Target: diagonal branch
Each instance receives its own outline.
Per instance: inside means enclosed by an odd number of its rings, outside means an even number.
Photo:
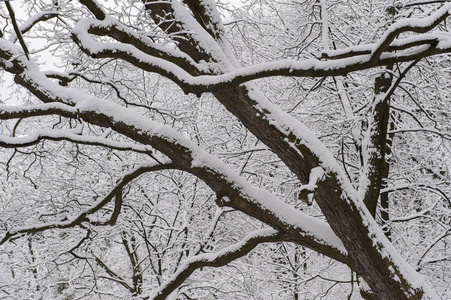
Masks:
[[[0,238],[0,245],[20,235],[41,232],[51,229],[60,229],[74,227],[80,225],[84,222],[92,222],[88,217],[101,209],[111,201],[124,186],[143,174],[150,172],[168,169],[173,169],[174,165],[171,163],[162,164],[158,163],[150,163],[148,164],[144,164],[123,175],[121,179],[117,182],[115,187],[103,198],[99,200],[92,205],[75,216],[67,219],[52,223],[47,223],[31,225],[26,227],[22,227],[9,230]],[[107,222],[95,222],[95,225],[110,225],[109,221]]]
[[[238,258],[239,258],[247,254],[257,246],[260,244],[268,242],[274,242],[283,240],[283,236],[274,229],[266,228],[268,229],[260,229],[249,234],[242,240],[240,242],[227,247],[218,252],[199,255],[188,258],[178,269],[165,283],[152,293],[150,299],[156,300],[165,299],[175,290],[196,270],[205,267],[218,267],[223,266]]]
[[[9,13],[14,30],[18,38],[23,50],[26,57],[29,61],[29,52],[27,48],[26,44],[24,40],[20,29],[18,25],[16,20],[14,11],[9,1],[10,0],[6,0],[5,3],[6,6]]]
[[[45,103],[60,102],[72,105],[76,103],[75,107],[79,118],[89,123],[103,127],[110,128],[142,144],[151,146],[165,154],[171,159],[178,169],[190,172],[204,181],[219,195],[230,200],[219,204],[232,207],[260,220],[265,223],[284,232],[290,240],[301,244],[342,262],[346,262],[347,258],[341,242],[330,229],[327,223],[296,210],[267,191],[255,187],[243,181],[241,177],[234,173],[222,162],[209,154],[170,127],[162,125],[146,118],[139,114],[116,104],[98,99],[76,90],[62,87],[48,79],[44,74],[35,71],[31,72],[26,69],[23,73],[16,75],[16,81],[25,86]],[[21,61],[21,67],[35,69],[32,62]]]

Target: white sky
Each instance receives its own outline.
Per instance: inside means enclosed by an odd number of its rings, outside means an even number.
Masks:
[[[0,77],[1,75],[0,84],[0,103],[4,103],[9,105],[13,105],[18,102],[17,95],[14,94],[12,88],[11,88],[14,84],[13,75],[7,72],[0,70]],[[26,16],[20,13],[23,11],[20,8],[22,4],[23,0],[16,0],[10,1],[10,5],[11,5],[15,13],[16,19],[23,20]],[[0,8],[2,12],[7,12],[5,4],[0,1]],[[2,29],[3,29],[5,22],[0,19],[0,24]],[[9,36],[5,34],[6,38]]]
[[[13,76],[9,73],[0,71],[0,103],[4,103],[8,105],[16,105],[21,103],[20,99],[20,95],[13,91],[12,86],[18,87],[14,83]],[[41,67],[48,69],[55,69],[55,64],[60,61],[50,53],[45,51],[42,52],[39,52],[39,57],[42,57],[39,61]],[[24,23],[24,21],[28,19],[28,15],[24,14],[24,10],[21,8],[25,0],[14,0],[10,2],[15,14],[19,26]],[[36,38],[28,39],[28,44],[25,36],[25,41],[30,51],[44,46],[48,43],[43,40],[41,44]],[[5,13],[7,13],[4,3],[0,0],[0,10]],[[2,30],[5,25],[5,22],[0,18],[0,27]],[[8,24],[8,30],[12,30],[11,24]],[[6,39],[8,39],[10,35],[5,34]]]

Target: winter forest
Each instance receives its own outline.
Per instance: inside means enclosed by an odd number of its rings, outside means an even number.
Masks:
[[[451,3],[441,0],[243,0],[13,0],[0,2],[0,299],[249,299],[262,300],[293,299],[451,299]]]

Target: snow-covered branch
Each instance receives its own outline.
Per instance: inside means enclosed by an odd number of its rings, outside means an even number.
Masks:
[[[43,140],[62,141],[69,141],[75,143],[94,146],[99,146],[111,149],[125,151],[133,151],[139,153],[145,153],[150,154],[153,150],[149,147],[143,146],[128,142],[118,142],[102,137],[82,135],[81,133],[72,133],[78,130],[66,130],[44,129],[32,133],[27,136],[15,137],[9,137],[0,135],[0,147],[10,148],[27,147],[38,143]]]
[[[404,19],[396,22],[390,26],[379,40],[373,47],[371,57],[371,61],[376,61],[380,58],[382,54],[395,38],[402,33],[407,32],[425,33],[425,32],[429,31],[445,20],[450,14],[451,4],[446,4],[430,16],[422,19],[414,18]]]
[[[89,217],[101,209],[111,201],[123,187],[144,173],[175,168],[172,163],[168,162],[163,164],[155,163],[144,164],[139,166],[122,176],[122,178],[118,181],[114,187],[106,196],[99,200],[89,207],[78,213],[73,216],[68,216],[58,222],[38,224],[31,225],[24,227],[14,228],[6,231],[0,239],[0,245],[20,235],[40,232],[52,229],[61,229],[73,227],[81,225],[84,222],[92,223],[93,222],[97,225],[109,225],[111,221],[95,221],[90,219]]]
[[[0,106],[0,119],[3,120],[22,118],[28,118],[41,116],[52,115],[57,115],[66,117],[71,118],[77,118],[77,110],[72,106],[62,103],[55,102],[49,103],[36,105],[22,106],[8,106],[4,105]]]
[[[434,33],[426,33],[404,38],[396,39],[386,48],[384,52],[388,52],[401,51],[414,48],[415,47],[427,45],[436,45],[440,42],[445,43],[449,41],[450,37],[449,33],[443,32],[438,32]],[[328,50],[323,52],[322,57],[331,60],[340,59],[354,57],[362,55],[367,55],[371,54],[373,49],[376,47],[376,43],[370,43],[368,44],[359,45],[355,46],[351,46],[341,49]]]
[[[375,44],[351,47],[345,49],[327,52],[326,56],[337,57],[343,57],[329,61],[323,61],[312,59],[303,61],[287,60],[287,59],[238,68],[226,66],[227,72],[219,75],[207,75],[193,76],[180,66],[187,65],[178,63],[181,59],[192,64],[181,55],[175,56],[154,45],[149,41],[144,42],[142,38],[131,32],[121,28],[112,18],[108,18],[103,21],[80,21],[73,31],[73,39],[88,55],[98,58],[120,58],[149,72],[154,72],[167,77],[177,83],[185,92],[198,94],[216,91],[228,86],[241,84],[256,79],[275,76],[318,77],[345,75],[352,72],[366,69],[377,66],[384,66],[398,62],[409,61],[433,55],[451,52],[451,37],[446,34],[426,34],[417,38],[406,38],[396,42],[388,53],[378,53],[378,60],[369,54],[375,48],[385,51],[387,47],[379,46]],[[100,34],[109,34],[119,40],[126,40],[126,37],[136,42],[134,46],[115,43],[104,43],[96,41],[90,37],[89,33]],[[440,10],[432,18],[437,22],[432,22],[434,27],[443,21],[445,11]],[[400,49],[407,50],[399,53],[391,52]],[[207,71],[208,67],[198,70]],[[423,23],[429,24],[427,18]],[[393,36],[388,34],[387,39]],[[226,62],[230,60],[223,57]],[[202,66],[196,65],[197,69]],[[435,16],[438,14],[443,17]]]
[[[159,45],[154,42],[148,37],[128,28],[112,17],[108,16],[103,21],[95,20],[81,20],[76,26],[73,31],[76,42],[79,37],[83,37],[83,33],[93,34],[99,36],[108,36],[116,40],[121,43],[130,45],[147,55],[162,59],[171,62],[189,72],[194,72],[198,73],[205,67],[195,62],[192,58],[180,51]],[[84,37],[85,44],[90,41]]]
[[[60,12],[54,11],[56,12],[40,12],[34,15],[27,19],[27,21],[19,27],[20,32],[23,34],[29,31],[35,25],[40,22],[49,20],[50,19],[54,18],[61,14],[58,13]],[[18,36],[14,33],[10,35],[9,41],[14,42],[16,41],[17,37]]]
[[[165,299],[177,288],[196,270],[203,267],[216,267],[223,266],[236,259],[245,255],[261,243],[279,241],[283,240],[283,235],[272,228],[268,228],[266,229],[261,229],[253,232],[244,237],[240,242],[229,246],[216,253],[210,253],[198,255],[188,258],[167,281],[150,295],[150,299],[156,300]]]
[[[232,200],[226,204],[242,211],[274,227],[292,234],[291,239],[299,242],[318,251],[341,261],[345,261],[344,250],[341,242],[326,223],[294,209],[280,200],[270,193],[243,182],[242,178],[233,172],[223,163],[207,153],[202,149],[171,128],[150,120],[137,113],[116,104],[93,97],[76,90],[62,87],[51,81],[35,67],[33,63],[18,59],[26,70],[20,75],[20,82],[43,101],[47,103],[60,102],[71,105],[75,104],[75,109],[79,118],[87,122],[98,126],[110,128],[142,144],[151,146],[168,156],[179,169],[192,173],[208,184],[216,193],[227,197]]]

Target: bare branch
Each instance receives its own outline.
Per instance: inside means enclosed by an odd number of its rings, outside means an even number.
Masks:
[[[9,4],[9,0],[5,0],[7,1],[4,1],[10,16],[13,27],[16,34],[18,38],[23,50],[25,55],[28,60],[30,59],[29,56],[29,52],[26,45],[22,35],[21,30],[20,30],[16,20],[14,11],[10,3]]]

